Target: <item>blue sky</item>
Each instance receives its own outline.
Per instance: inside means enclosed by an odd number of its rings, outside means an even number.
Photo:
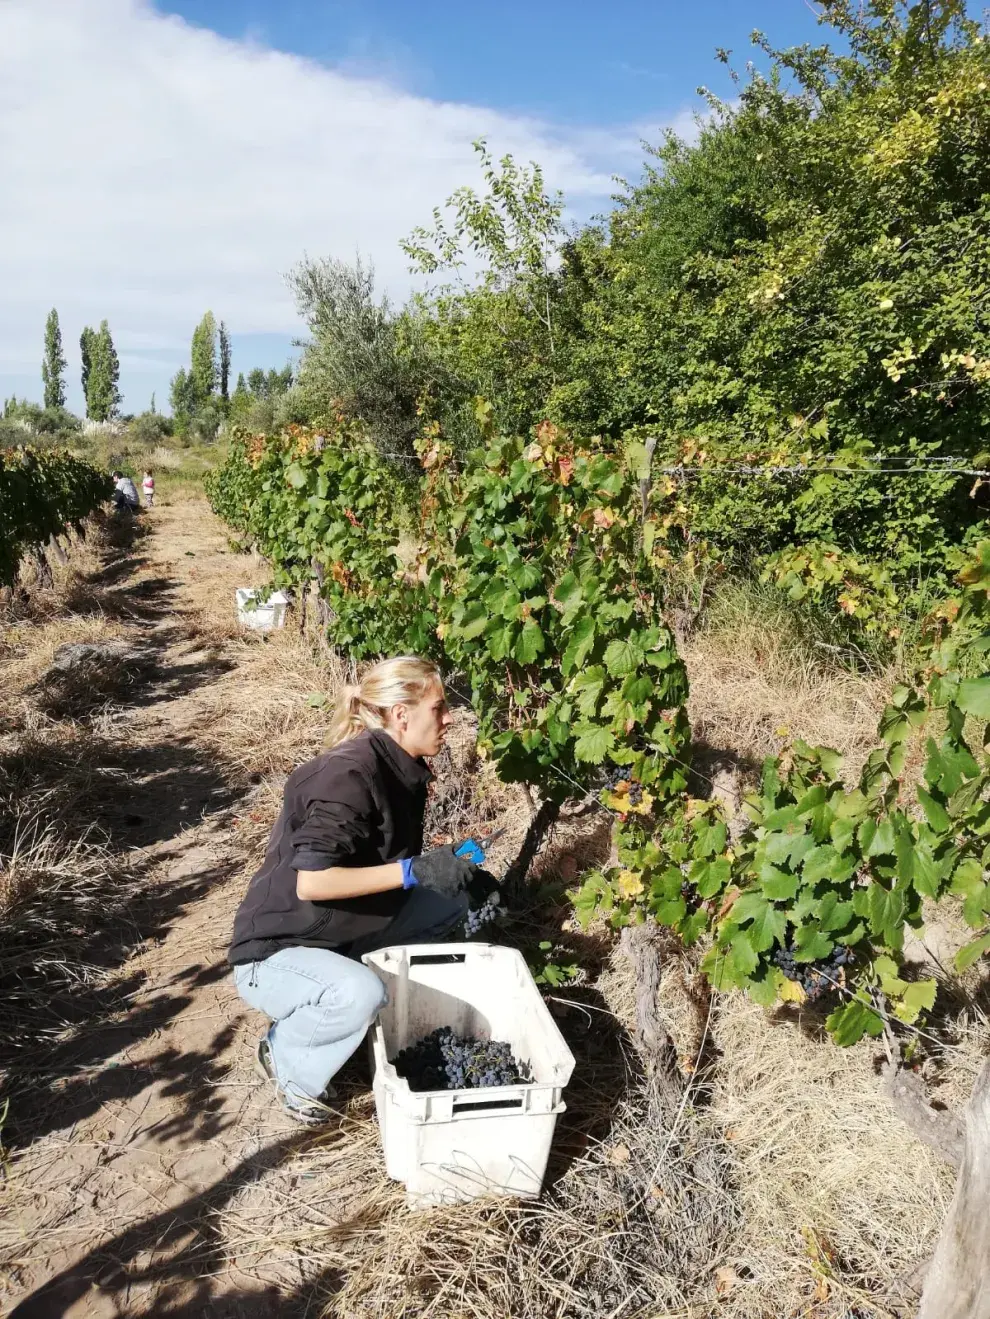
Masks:
[[[751,54],[750,33],[760,27],[780,47],[820,38],[821,31],[806,0],[611,0],[603,5],[584,0],[501,0],[494,5],[446,0],[159,0],[158,8],[236,39],[247,38],[334,65],[386,74],[417,94],[445,100],[481,102],[504,110],[529,113],[557,121],[593,125],[629,122],[680,109],[701,82],[726,95],[732,91],[724,68],[713,59],[716,45],[734,50],[740,68]]]
[[[4,0],[0,5],[0,216],[5,236],[0,252],[0,393],[38,398],[44,321],[52,305],[59,311],[67,351],[70,406],[80,410],[78,339],[82,328],[108,318],[119,353],[125,410],[166,405],[169,378],[187,359],[191,330],[209,308],[232,334],[235,371],[284,363],[303,329],[284,278],[303,255],[371,259],[381,288],[401,302],[412,285],[399,242],[456,188],[479,180],[470,142],[484,135],[494,151],[541,161],[549,186],[562,188],[575,220],[608,209],[614,175],[637,176],[643,138],[658,140],[665,125],[690,131],[699,82],[731,96],[726,70],[713,58],[716,44],[731,48],[739,69],[752,54],[748,33],[760,26],[778,46],[819,39],[821,33],[805,0],[693,0],[616,0],[596,6],[584,0],[502,0],[497,6],[438,0],[78,0]]]

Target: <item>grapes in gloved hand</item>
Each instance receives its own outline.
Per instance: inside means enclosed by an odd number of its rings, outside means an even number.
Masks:
[[[483,906],[493,894],[500,893],[500,886],[494,875],[479,866],[465,885],[465,889],[473,907]]]
[[[403,863],[403,887],[411,887],[416,883],[447,897],[453,897],[462,891],[478,872],[478,866],[464,858],[456,856],[452,844],[430,851]],[[412,880],[408,882],[407,873],[411,872]]]

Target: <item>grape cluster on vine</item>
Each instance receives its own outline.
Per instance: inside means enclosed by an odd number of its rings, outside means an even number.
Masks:
[[[627,794],[627,800],[631,806],[639,805],[643,797],[643,787],[639,782],[631,778],[627,767],[612,765],[608,772],[604,787],[609,791],[618,795]]]
[[[853,957],[852,950],[845,945],[837,944],[828,957],[811,962],[797,962],[796,951],[792,946],[782,946],[775,951],[773,958],[774,962],[787,978],[800,984],[809,1000],[816,1001],[843,983],[843,968],[850,963]]]
[[[400,1051],[393,1061],[398,1075],[407,1080],[412,1091],[470,1089],[511,1085],[529,1081],[531,1077],[529,1067],[515,1058],[508,1043],[459,1036],[449,1027],[439,1027],[417,1042]]]
[[[463,926],[464,937],[470,938],[495,919],[499,913],[500,903],[500,897],[498,892],[494,891],[486,899],[482,906],[468,911]]]
[[[698,910],[702,902],[695,883],[685,878],[682,882],[680,892],[688,911],[692,913]]]

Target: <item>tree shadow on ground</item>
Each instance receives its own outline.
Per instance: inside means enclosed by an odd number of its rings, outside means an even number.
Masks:
[[[246,774],[218,763],[192,745],[166,741],[148,746],[128,743],[125,736],[107,739],[88,729],[77,737],[59,741],[25,738],[16,750],[0,756],[0,782],[7,796],[43,803],[44,815],[79,835],[99,838],[115,851],[150,845],[172,839],[205,816],[227,808],[240,799],[248,784]],[[12,852],[22,828],[14,812],[10,809],[0,824],[0,854]]]
[[[181,1125],[198,1126],[205,1139],[219,1130],[210,1115],[219,1107],[213,1084],[219,1075],[214,1057],[226,1044],[218,1036],[210,1053],[164,1051],[149,1062],[102,1064],[156,1034],[192,1003],[198,980],[180,978],[153,997],[137,999],[147,980],[141,971],[117,976],[142,940],[163,938],[180,917],[227,878],[237,865],[226,861],[177,882],[161,882],[129,902],[124,921],[116,918],[71,945],[67,936],[64,957],[88,974],[90,983],[51,983],[42,962],[41,975],[34,971],[28,947],[13,965],[0,958],[0,1047],[6,1062],[5,1095],[11,1102],[3,1137],[8,1148],[18,1147],[91,1116],[109,1101],[131,1097],[155,1081],[168,1081],[168,1094],[183,1099]],[[210,977],[226,974],[225,964],[210,969]]]
[[[111,656],[69,673],[49,671],[34,685],[32,692],[38,709],[53,720],[84,722],[103,715],[109,706],[122,717],[128,711],[151,707],[184,695],[212,682],[235,667],[234,661],[213,655],[163,663],[163,654],[170,641],[162,636],[160,646],[135,649],[122,656]]]
[[[173,1319],[297,1319],[317,1315],[341,1284],[341,1274],[332,1269],[290,1293],[269,1288],[252,1291],[219,1291],[229,1263],[220,1230],[221,1212],[241,1190],[313,1143],[311,1134],[301,1130],[280,1138],[240,1162],[234,1169],[207,1189],[116,1235],[28,1296],[11,1312],[10,1319],[60,1319],[94,1290],[115,1298],[120,1316],[167,1314]]]

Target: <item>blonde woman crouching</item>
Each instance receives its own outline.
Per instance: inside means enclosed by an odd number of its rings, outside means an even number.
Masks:
[[[378,663],[340,697],[324,753],[294,771],[287,780],[282,808],[265,857],[236,914],[229,957],[240,996],[274,1022],[257,1047],[257,1069],[276,1085],[287,1113],[301,1122],[316,1124],[332,1118],[330,1081],[362,1041],[386,997],[382,982],[359,958],[376,947],[436,940],[460,926],[468,906],[465,884],[484,873],[446,847],[422,853],[424,817],[430,771],[423,758],[438,754],[451,719],[438,669],[432,663],[415,657],[399,657]]]

